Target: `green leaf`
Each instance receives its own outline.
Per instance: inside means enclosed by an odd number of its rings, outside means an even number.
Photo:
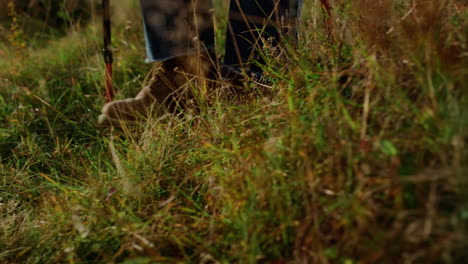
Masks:
[[[382,140],[380,143],[380,145],[381,151],[387,155],[391,156],[395,156],[398,155],[398,151],[394,144],[391,142],[386,140]]]
[[[461,213],[461,219],[465,220],[468,219],[468,210],[463,210]]]
[[[336,248],[331,247],[324,250],[324,255],[329,259],[336,259],[338,256],[338,252]]]

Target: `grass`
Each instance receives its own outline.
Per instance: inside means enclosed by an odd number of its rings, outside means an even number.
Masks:
[[[200,100],[200,111],[177,116],[169,114],[154,116],[139,126],[121,130],[96,129],[96,119],[104,102],[103,75],[98,18],[93,18],[88,26],[71,27],[67,36],[50,38],[46,43],[25,38],[26,48],[6,42],[1,44],[0,97],[0,262],[9,263],[291,263],[464,263],[468,238],[467,169],[467,46],[468,12],[463,1],[416,1],[416,7],[405,1],[381,1],[376,4],[361,1],[335,1],[330,32],[326,31],[322,11],[312,2],[305,3],[298,47],[286,45],[279,50],[285,56],[266,56],[265,75],[271,86],[245,85],[250,94],[241,100]],[[114,24],[115,64],[115,83],[118,99],[134,95],[141,85],[150,66],[143,64],[144,50],[136,3],[124,0],[122,9],[116,8]],[[218,0],[216,8],[224,9],[225,3]],[[223,25],[221,13],[217,26]]]

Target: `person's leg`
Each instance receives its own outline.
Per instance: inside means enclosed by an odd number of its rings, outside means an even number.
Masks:
[[[226,45],[225,47],[226,51],[224,62],[228,66],[244,68],[250,68],[249,70],[257,73],[261,72],[261,67],[250,62],[255,61],[261,64],[265,62],[261,57],[263,47],[271,44],[276,45],[284,35],[294,36],[296,23],[299,17],[302,0],[231,0],[230,6]]]
[[[145,38],[148,58],[147,61],[164,61],[170,58],[187,55],[194,52],[214,47],[214,30],[212,22],[212,15],[211,11],[212,5],[211,0],[140,0],[144,22]]]
[[[163,61],[159,71],[151,84],[147,86],[134,98],[109,103],[104,106],[100,118],[100,123],[106,123],[113,118],[117,121],[135,119],[139,116],[146,116],[149,108],[156,103],[173,103],[174,91],[184,84],[187,76],[204,75],[208,69],[207,62],[210,63],[209,53],[199,51],[214,45],[214,36],[210,9],[212,0],[140,0],[142,8],[145,28],[145,39],[147,46],[148,61]],[[225,64],[235,67],[248,66],[249,61],[256,60],[262,64],[261,50],[264,45],[262,41],[266,40],[274,44],[279,42],[281,36],[293,27],[299,14],[301,0],[231,0],[225,60]],[[260,67],[252,65],[250,70],[260,72]]]
[[[102,110],[102,114],[99,118],[99,123],[106,125],[118,125],[122,121],[130,121],[141,117],[145,117],[153,106],[157,107],[161,106],[167,109],[174,109],[177,104],[182,104],[183,96],[189,93],[183,88],[188,79],[201,78],[207,75],[211,61],[209,50],[214,46],[214,35],[211,15],[211,0],[140,0],[143,15],[147,56],[146,62],[162,62],[160,65],[156,64],[151,79],[136,97],[112,102],[105,105]]]

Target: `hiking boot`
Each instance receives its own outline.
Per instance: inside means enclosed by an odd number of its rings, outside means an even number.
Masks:
[[[155,100],[151,94],[151,87],[144,87],[138,94],[135,98],[131,98],[110,102],[104,105],[102,109],[102,114],[99,116],[98,121],[99,125],[108,126],[120,126],[122,123],[131,124],[140,119],[144,119],[148,114],[148,112],[153,104],[155,103]]]
[[[210,73],[212,63],[209,59],[209,56],[201,56],[198,54],[194,55],[183,56],[168,60],[154,67],[149,74],[150,79],[145,87],[140,91],[136,97],[107,103],[102,109],[102,113],[99,117],[98,121],[99,125],[106,126],[120,126],[124,123],[130,125],[146,118],[151,111],[163,109],[172,112],[184,107],[186,101],[193,97],[193,92],[187,84],[191,83],[196,85],[198,80],[206,79]]]

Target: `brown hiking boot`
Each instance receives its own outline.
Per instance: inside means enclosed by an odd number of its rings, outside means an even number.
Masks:
[[[98,121],[99,125],[108,126],[119,126],[123,123],[130,124],[139,119],[142,119],[146,117],[151,107],[155,102],[155,100],[151,94],[151,87],[146,86],[142,89],[135,98],[129,98],[124,100],[120,100],[107,103],[102,109],[102,114],[99,116]]]
[[[197,54],[195,55],[181,56],[164,62],[155,66],[150,73],[150,78],[145,87],[140,91],[136,97],[123,100],[114,101],[106,104],[102,109],[102,114],[99,116],[98,123],[103,126],[121,126],[123,123],[128,124],[133,124],[137,121],[146,118],[151,111],[163,109],[173,112],[179,108],[184,108],[188,100],[193,97],[193,86],[199,85],[208,78],[213,63],[206,54]]]

